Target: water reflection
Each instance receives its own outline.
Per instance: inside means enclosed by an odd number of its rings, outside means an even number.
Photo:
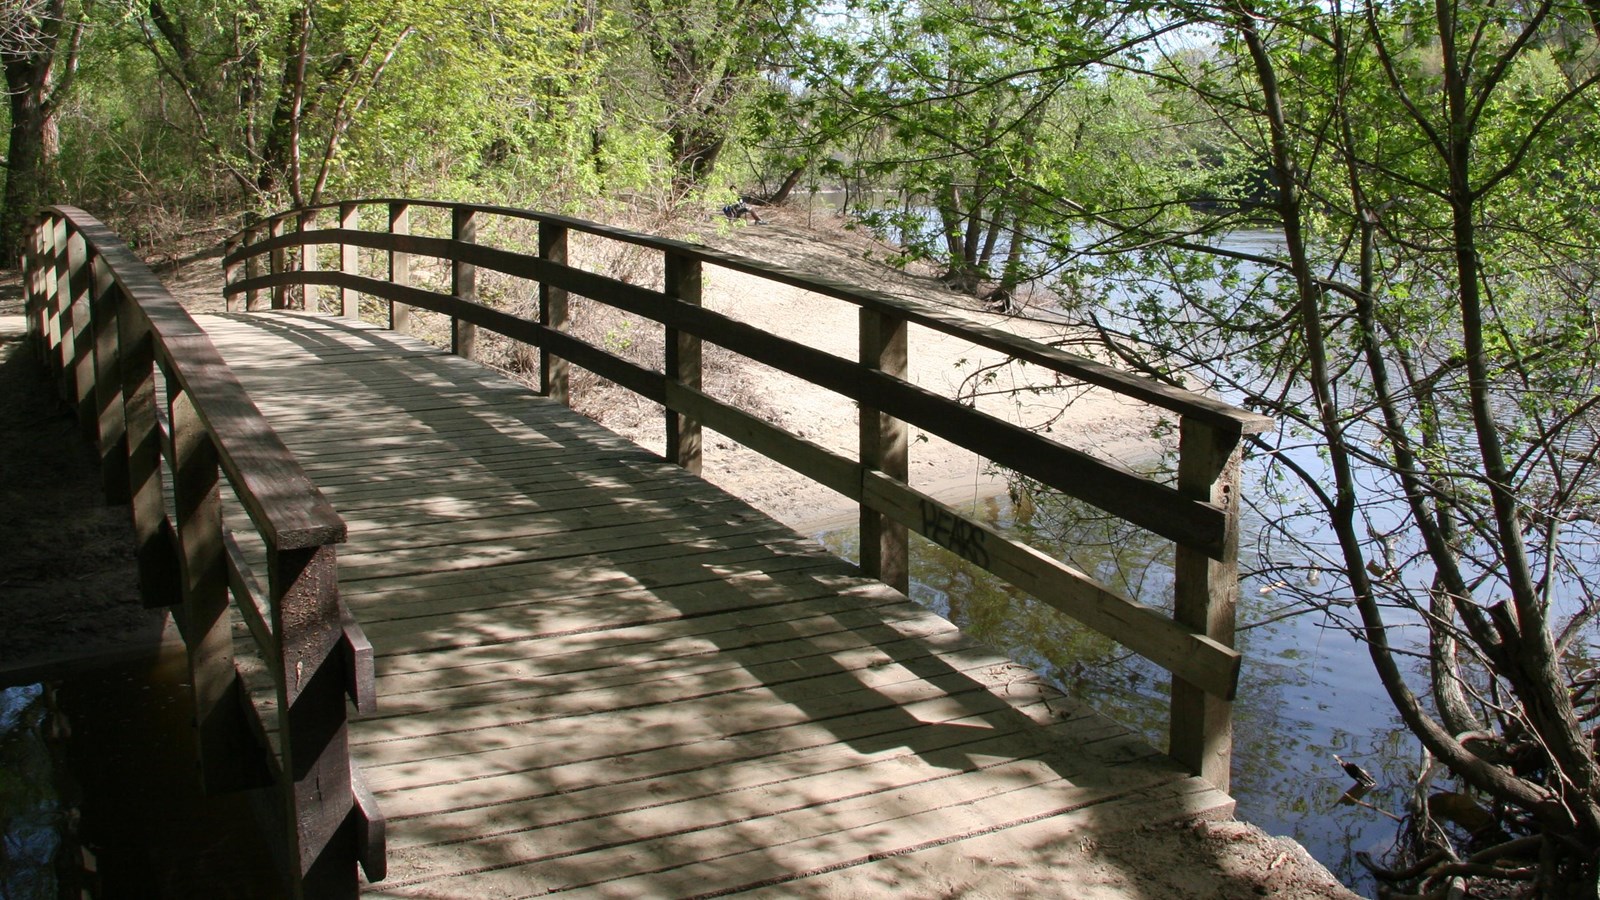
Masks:
[[[1292,836],[1350,887],[1371,895],[1377,886],[1354,857],[1360,851],[1380,858],[1395,840],[1396,823],[1377,810],[1400,811],[1417,767],[1417,751],[1378,683],[1364,646],[1318,613],[1280,618],[1282,603],[1263,580],[1246,578],[1242,587],[1239,646],[1245,657],[1236,709],[1233,790],[1240,816],[1272,833]],[[912,598],[952,620],[976,639],[1035,669],[1068,693],[1140,733],[1157,746],[1165,746],[1169,679],[1165,671],[945,550],[913,534],[911,552]],[[1171,609],[1172,544],[1069,500],[1030,501],[1002,496],[972,503],[966,513],[1029,543],[1156,607]],[[1339,802],[1352,783],[1334,755],[1358,764],[1374,775],[1378,784],[1361,799],[1373,808]],[[834,553],[859,560],[857,532],[842,529],[818,536]]]
[[[191,721],[193,713],[186,678],[187,665],[181,647],[169,645],[157,656],[140,662],[95,668],[55,683],[7,688],[0,692],[0,899],[19,900],[71,897],[231,898],[264,900],[282,895],[268,842],[258,828],[252,804],[271,800],[253,792],[204,797],[200,790]]]

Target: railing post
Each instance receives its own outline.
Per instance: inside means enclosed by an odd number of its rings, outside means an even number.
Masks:
[[[244,245],[248,248],[257,242],[259,231],[257,227],[258,217],[255,212],[247,212],[245,218],[245,228],[243,232]],[[254,279],[261,276],[261,259],[259,255],[252,253],[246,261],[246,279]],[[260,289],[252,288],[246,292],[245,311],[253,311],[259,307]]]
[[[669,328],[665,332],[665,372],[668,378],[698,391],[702,384],[702,354],[700,337]],[[669,409],[666,413],[666,459],[697,475],[702,472],[702,430],[698,420]],[[665,295],[684,303],[697,306],[702,304],[703,273],[701,261],[668,252],[665,257]]]
[[[66,240],[66,267],[62,281],[67,293],[68,320],[63,324],[63,332],[70,331],[72,350],[66,362],[69,367],[67,375],[68,399],[74,406],[81,430],[90,443],[96,440],[97,417],[95,406],[94,342],[90,291],[92,282],[88,258],[87,244],[81,234],[72,232]]]
[[[260,781],[244,768],[255,758],[250,747],[234,660],[226,557],[222,532],[221,478],[216,447],[192,398],[179,384],[173,372],[167,373],[173,466],[172,481],[183,600],[178,621],[186,645],[202,783],[209,794],[257,786]]]
[[[320,267],[318,256],[319,245],[305,244],[300,247],[300,266],[303,273],[316,272]],[[302,285],[303,310],[310,313],[321,313],[320,293],[320,286],[307,283]],[[298,216],[298,229],[301,234],[315,229],[318,210],[302,210]]]
[[[571,406],[568,361],[552,354],[547,348],[540,348],[541,393],[565,405]],[[539,288],[539,322],[549,329],[564,332],[569,329],[568,291],[541,281]],[[539,256],[547,262],[565,266],[568,261],[568,228],[548,222],[541,222],[539,226]]]
[[[407,286],[411,284],[410,253],[391,250],[389,254],[389,281],[396,285]],[[388,230],[391,235],[410,235],[409,203],[391,202],[388,211]],[[388,304],[390,329],[399,332],[409,332],[411,307],[391,301]]]
[[[863,572],[904,593],[909,591],[908,535],[906,527],[863,505],[860,510],[861,567]],[[908,435],[904,422],[863,405],[859,411],[860,457],[862,468],[878,471],[903,483],[908,477]],[[907,324],[905,319],[862,307],[859,318],[859,344],[861,365],[904,380],[908,373]]]
[[[225,311],[231,313],[239,311],[240,299],[238,295],[232,293],[228,290],[239,280],[240,265],[238,261],[224,262],[224,297]],[[243,240],[236,237],[230,237],[225,241],[224,256],[225,261],[230,258],[244,246]]]
[[[475,266],[456,258],[451,265],[451,279],[452,293],[455,297],[470,302],[476,302],[477,296]],[[477,326],[451,316],[451,345],[453,353],[467,359],[474,359]],[[476,216],[474,210],[455,206],[452,210],[452,240],[464,243],[476,243]]]
[[[121,384],[127,451],[126,464],[141,597],[146,608],[170,607],[181,600],[174,535],[167,515],[161,473],[162,452],[157,412],[154,339],[148,325],[137,310],[129,308],[118,317]]]
[[[25,282],[27,289],[26,305],[29,331],[32,339],[34,352],[41,363],[47,363],[51,352],[51,332],[52,324],[49,312],[48,268],[45,261],[53,253],[50,249],[50,237],[54,232],[42,218],[32,229],[27,258],[27,270]]]
[[[1177,545],[1174,566],[1174,620],[1231,648],[1234,644],[1236,607],[1238,600],[1239,488],[1241,448],[1240,434],[1224,432],[1185,416],[1181,421],[1177,488],[1185,498],[1218,504],[1226,513],[1222,559],[1215,561],[1199,550]],[[1174,759],[1224,792],[1230,788],[1232,744],[1232,701],[1213,695],[1176,677],[1172,679],[1169,753]]]
[[[359,257],[359,248],[356,244],[340,241],[340,270],[344,275],[356,276],[360,274]],[[359,319],[359,293],[352,288],[340,287],[340,315],[345,318]],[[340,226],[342,230],[350,231],[359,230],[359,206],[354,203],[341,203],[339,208]]]
[[[285,248],[279,247],[270,251],[270,273],[275,274],[284,273],[287,269],[287,256]],[[272,287],[271,309],[289,309],[288,285],[281,284]],[[285,219],[279,215],[271,219],[268,228],[269,237],[276,238],[283,236],[285,232]]]
[[[269,581],[273,628],[280,648],[279,723],[282,768],[288,778],[283,797],[291,864],[299,876],[292,896],[312,898],[354,897],[358,890],[353,810],[355,806],[350,767],[346,698],[347,675],[341,650],[342,614],[337,585],[337,563],[333,544],[301,549],[269,549]]]
[[[101,461],[103,487],[109,504],[122,504],[129,499],[126,432],[124,418],[119,342],[119,318],[122,314],[122,292],[108,263],[98,255],[91,262],[93,288],[91,293],[94,354],[97,447]]]

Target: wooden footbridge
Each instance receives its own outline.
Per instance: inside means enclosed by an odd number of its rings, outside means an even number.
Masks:
[[[30,331],[103,457],[107,496],[132,508],[145,601],[172,608],[188,647],[204,780],[213,791],[262,786],[294,896],[517,897],[564,891],[612,897],[957,895],[971,889],[1070,897],[1074,875],[1056,851],[1107,830],[1228,810],[1229,708],[1239,672],[1233,637],[1239,439],[1267,420],[914,304],[694,246],[530,211],[416,201],[368,201],[281,214],[238,234],[225,256],[230,314],[191,318],[107,228],[75,208],[48,211],[26,260]],[[1161,754],[905,599],[908,526],[1153,659],[1174,674],[1169,750]],[[1177,542],[1175,614],[1144,607],[942,505],[908,485],[906,423],[943,436]],[[1075,380],[1154,404],[1179,417],[1182,459],[1175,484],[1157,483],[923,390],[904,380],[908,324],[959,334]],[[756,449],[861,503],[864,562],[852,567],[698,478],[702,425]],[[706,393],[698,375],[705,340],[849,396],[861,403],[861,447],[854,457],[825,450]],[[698,302],[707,265],[805,287],[860,307],[860,359],[833,357],[708,310]],[[568,364],[588,369],[664,406],[668,429],[665,460],[619,438],[569,410]],[[572,294],[664,324],[665,365],[646,369],[571,336]],[[665,260],[655,286],[626,285],[569,262],[569,240],[634,246]],[[537,361],[538,392],[477,363],[482,328]],[[518,280],[537,314],[479,294],[484,271]],[[447,349],[407,334],[413,310],[433,311]]]

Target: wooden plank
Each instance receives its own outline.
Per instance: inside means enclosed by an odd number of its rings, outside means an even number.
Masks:
[[[569,365],[566,360],[556,355],[547,348],[540,348],[540,392],[556,402],[567,406],[571,406]],[[542,282],[539,286],[539,322],[548,330],[564,333],[570,329],[568,296],[565,290],[557,286]],[[566,265],[568,261],[568,231],[561,226],[549,223],[540,223],[538,256],[556,265]]]
[[[342,273],[352,276],[360,276],[359,257],[359,246],[344,240],[340,245],[340,269]],[[360,204],[346,202],[339,205],[339,228],[344,231],[358,231]],[[346,319],[359,319],[359,293],[344,287],[340,292],[340,315]]]
[[[433,367],[439,359],[421,355],[366,367],[337,328],[318,341],[342,360],[318,369],[315,403],[262,402],[332,499],[350,499],[350,543],[341,554],[341,598],[363,621],[375,689],[385,701],[351,728],[349,741],[382,810],[391,853],[388,882],[368,888],[376,896],[522,896],[548,888],[649,896],[820,883],[846,869],[870,884],[898,859],[966,859],[951,847],[978,846],[1013,865],[1033,865],[1038,855],[995,836],[1081,834],[1100,817],[1160,816],[1160,809],[1214,811],[1228,801],[1123,729],[1070,701],[1027,671],[967,641],[953,627],[714,490],[540,399],[521,409],[498,375],[475,380],[505,394],[459,406],[422,399],[433,387],[401,373],[401,366]],[[692,388],[662,390],[817,469],[870,503],[920,520],[922,494],[708,399]],[[246,385],[293,392],[299,381],[272,372],[272,336],[249,326],[228,332],[254,359]],[[423,378],[461,394],[474,380],[453,368]],[[1087,592],[1088,607],[1121,608]]]
[[[473,303],[477,300],[476,266],[458,257],[451,260],[451,295],[462,302]],[[473,359],[476,352],[476,323],[451,315],[451,352],[465,359]],[[477,223],[475,211],[464,208],[452,210],[452,241],[458,244],[471,244],[476,241]],[[358,277],[346,275],[341,281],[341,291],[359,282]],[[345,236],[347,241],[354,236]]]
[[[988,326],[947,310],[739,255],[681,241],[637,233],[572,217],[499,206],[416,200],[367,202],[399,202],[448,210],[469,209],[477,213],[516,218],[585,233],[685,257],[800,288],[896,316],[940,332],[966,338],[982,346],[1088,383],[1103,387],[1212,425],[1218,429],[1250,434],[1270,430],[1273,420],[1212,398],[1149,379]],[[544,280],[518,264],[514,254],[482,247],[460,248],[438,240],[390,237],[376,234],[364,237],[375,248],[404,247],[406,251],[449,260],[459,253],[470,257],[473,264],[522,277]]]
[[[1180,422],[1179,488],[1191,497],[1213,503],[1227,511],[1224,551],[1219,561],[1179,546],[1174,559],[1174,619],[1222,646],[1231,647],[1235,636],[1235,612],[1239,597],[1237,558],[1240,525],[1239,484],[1242,447],[1238,436],[1190,418]],[[1231,783],[1232,737],[1232,696],[1208,693],[1191,674],[1174,675],[1172,684],[1169,753],[1223,792]]]
[[[410,254],[390,249],[387,253],[389,265],[389,281],[395,285],[409,286],[411,282],[411,261]],[[403,235],[410,233],[410,204],[401,202],[388,203],[388,225],[390,234]],[[404,333],[410,331],[411,319],[411,309],[403,304],[388,302],[389,326],[394,331]]]
[[[989,570],[1047,604],[1137,652],[1213,696],[1230,701],[1235,694],[1242,656],[1227,643],[1210,637],[1206,631],[1183,626],[1157,610],[1113,590],[1076,569],[975,520],[958,514],[938,501],[877,473],[866,473],[863,488],[867,503],[954,553]]]
[[[862,571],[903,592],[909,592],[909,567],[908,534],[904,523],[886,516],[864,503],[859,508],[860,556]],[[859,409],[859,456],[863,479],[878,473],[900,482],[908,481],[908,434],[905,423],[886,410],[864,405]],[[903,317],[885,315],[877,310],[862,308],[859,317],[859,351],[861,366],[897,381],[903,381],[908,378],[907,324]]]

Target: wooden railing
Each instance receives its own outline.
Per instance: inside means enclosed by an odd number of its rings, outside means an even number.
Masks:
[[[233,238],[225,256],[229,308],[288,307],[297,291],[315,295],[312,285],[337,288],[341,315],[356,317],[361,293],[386,301],[390,327],[405,327],[412,306],[448,315],[452,351],[471,358],[480,327],[539,349],[541,391],[567,403],[569,361],[629,389],[666,408],[666,457],[698,473],[702,427],[711,428],[860,503],[862,570],[904,591],[908,585],[906,529],[912,529],[1152,660],[1173,674],[1169,753],[1224,790],[1229,784],[1231,713],[1241,659],[1233,647],[1239,517],[1238,472],[1241,436],[1270,427],[1266,418],[907,300],[861,289],[699,246],[556,215],[481,205],[396,199],[356,201],[289,211],[253,224]],[[1175,611],[1171,617],[936,501],[908,485],[908,423],[1176,542]],[[1176,485],[1163,484],[908,382],[906,330],[911,323],[956,336],[1066,377],[1174,412],[1180,419],[1180,457]],[[861,407],[859,452],[855,459],[830,451],[703,392],[700,374],[701,341],[710,342],[855,400]],[[715,266],[816,292],[859,307],[860,357],[848,361],[701,307],[704,267]],[[568,296],[578,294],[665,326],[664,372],[644,368],[570,335],[568,328]],[[626,283],[568,265],[568,236],[575,231],[661,253],[665,272],[662,291]],[[530,320],[477,301],[478,268],[538,283],[539,314]],[[537,252],[486,245],[478,241],[480,223],[493,218],[538,224]],[[421,255],[450,267],[449,293],[412,286],[412,263]],[[425,208],[449,215],[449,234],[411,234],[411,211]],[[379,251],[387,271],[361,272],[358,248]],[[318,269],[318,250],[337,244],[339,269]],[[382,229],[361,229],[361,209],[375,207]],[[321,227],[318,219],[337,214],[338,227]]]
[[[26,312],[30,333],[99,452],[108,500],[131,505],[142,598],[151,607],[171,607],[186,646],[203,787],[212,792],[273,785],[280,800],[270,814],[286,851],[291,895],[298,897],[356,896],[358,861],[372,881],[384,875],[383,820],[352,767],[348,751],[346,698],[364,713],[375,703],[371,648],[339,598],[335,545],[346,540],[346,525],[290,455],[199,326],[114,233],[82,210],[57,206],[43,215],[25,255]],[[236,665],[230,598],[275,686],[275,713],[258,711]],[[265,549],[265,588],[224,522],[224,486],[237,497]]]

